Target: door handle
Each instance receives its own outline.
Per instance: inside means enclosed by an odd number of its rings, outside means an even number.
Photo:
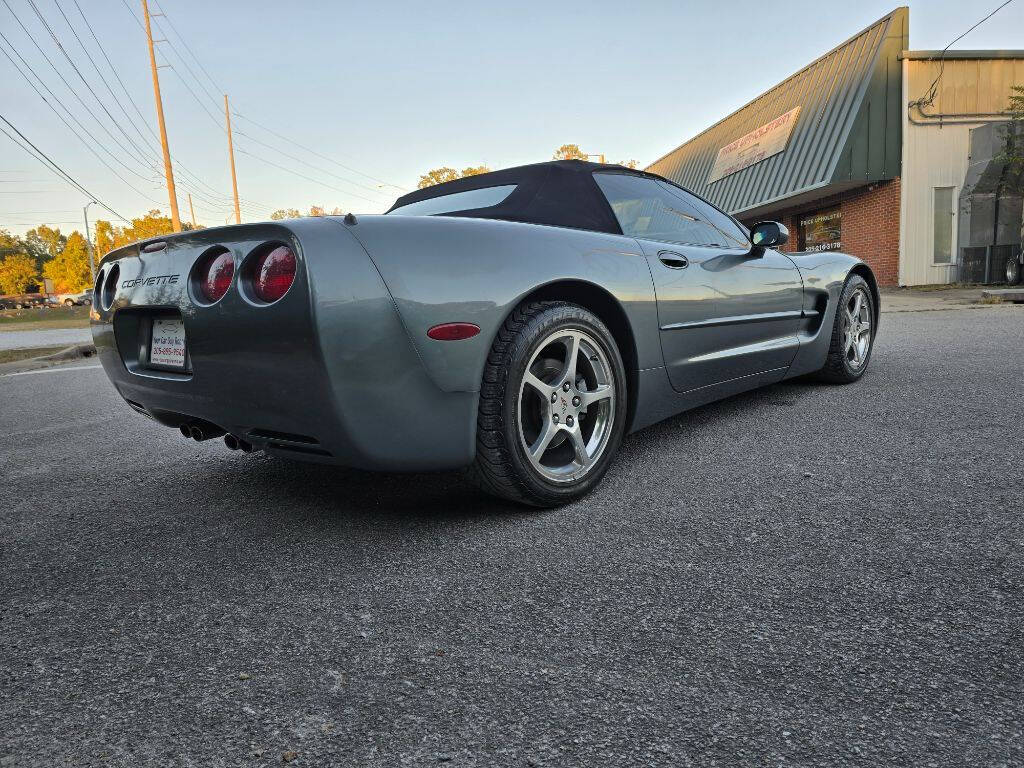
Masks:
[[[659,260],[667,267],[675,269],[682,269],[687,267],[689,263],[688,258],[676,252],[666,251],[662,251],[658,253]]]

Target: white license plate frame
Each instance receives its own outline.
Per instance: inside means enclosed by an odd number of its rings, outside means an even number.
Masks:
[[[186,372],[188,367],[188,343],[183,321],[180,316],[158,315],[151,318],[150,325],[150,341],[147,357],[147,365],[151,368],[179,372]]]

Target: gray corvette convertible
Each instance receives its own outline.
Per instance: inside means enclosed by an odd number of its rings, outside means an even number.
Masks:
[[[104,256],[95,287],[91,313],[93,338],[106,373],[128,406],[195,440],[223,437],[228,448],[370,469],[414,471],[467,467],[473,479],[493,494],[537,506],[556,506],[587,493],[601,480],[626,433],[702,404],[787,378],[811,374],[833,384],[857,381],[869,363],[879,316],[879,293],[869,266],[843,253],[782,254],[789,233],[778,222],[759,223],[750,230],[704,200],[656,175],[609,165],[562,161],[513,168],[449,182],[405,195],[384,215],[311,218],[194,231],[123,247]]]

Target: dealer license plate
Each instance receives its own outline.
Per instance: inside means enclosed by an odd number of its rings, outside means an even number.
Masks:
[[[183,322],[180,318],[168,317],[155,317],[152,321],[152,331],[149,358],[149,364],[183,370],[186,365],[186,338]]]

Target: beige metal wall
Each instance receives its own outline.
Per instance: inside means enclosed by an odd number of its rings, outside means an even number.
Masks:
[[[968,165],[969,129],[997,119],[1007,108],[1012,85],[1024,85],[1024,57],[1019,58],[946,60],[934,100],[922,108],[904,107],[903,130],[899,279],[901,286],[946,283],[956,279],[956,269],[933,263],[933,213],[934,187],[954,187],[954,200],[959,197]],[[939,71],[941,61],[903,59],[904,106],[926,96]],[[957,242],[956,218],[954,216],[953,243]]]

